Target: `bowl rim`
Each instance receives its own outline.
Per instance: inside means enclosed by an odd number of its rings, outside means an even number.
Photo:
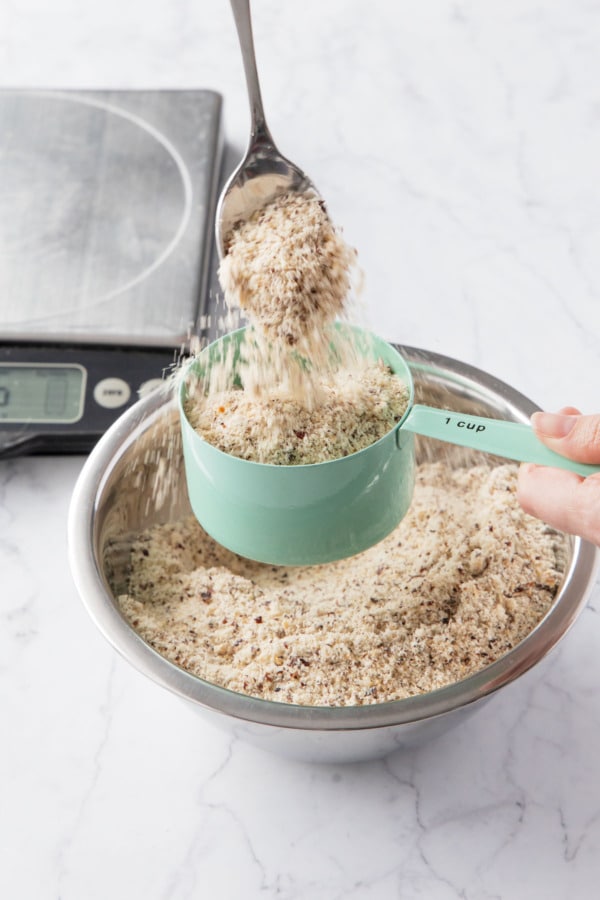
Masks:
[[[121,612],[101,568],[99,538],[93,527],[102,492],[112,472],[133,442],[164,416],[177,409],[177,400],[172,383],[167,390],[159,390],[138,401],[111,426],[89,455],[77,480],[70,503],[68,519],[68,550],[71,573],[83,603],[95,624],[112,646],[138,670],[166,689],[204,708],[228,717],[256,724],[303,731],[353,731],[411,724],[439,717],[482,700],[521,676],[548,654],[572,627],[592,591],[600,564],[600,552],[592,544],[577,537],[571,537],[572,558],[559,592],[560,596],[535,628],[517,645],[497,660],[471,675],[427,693],[368,705],[335,707],[302,705],[251,697],[211,683],[185,670],[158,653],[137,634]],[[487,394],[503,400],[515,419],[527,422],[531,414],[540,407],[504,382],[475,367],[444,355],[410,346],[392,344],[416,373],[423,372],[467,388],[482,398]]]

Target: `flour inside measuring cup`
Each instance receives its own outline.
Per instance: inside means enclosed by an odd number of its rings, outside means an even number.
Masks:
[[[278,465],[311,464],[340,458],[365,448],[381,438],[399,422],[408,407],[409,393],[407,386],[381,361],[371,361],[356,369],[343,368],[323,379],[318,403],[308,409],[283,388],[277,385],[256,397],[246,390],[231,389],[209,396],[199,403],[193,398],[187,402],[186,412],[189,422],[204,439],[224,452],[247,460]]]

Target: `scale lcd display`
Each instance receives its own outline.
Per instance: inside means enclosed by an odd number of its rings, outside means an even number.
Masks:
[[[75,423],[82,417],[84,405],[86,373],[84,368],[78,365],[0,363],[0,423]]]

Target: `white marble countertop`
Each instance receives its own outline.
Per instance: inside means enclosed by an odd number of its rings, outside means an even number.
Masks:
[[[212,729],[116,656],[85,614],[70,577],[66,554],[66,513],[82,459],[54,457],[0,461],[0,896],[12,900],[171,900],[275,897],[287,900],[422,898],[429,900],[586,900],[597,896],[600,876],[600,584],[571,633],[543,663],[504,692],[459,729],[426,746],[369,764],[314,766],[273,758]],[[459,357],[514,385],[542,406],[579,405],[585,412],[600,410],[600,6],[586,0],[464,2],[447,0],[401,6],[391,0],[305,0],[301,3],[254,0],[255,34],[267,116],[280,148],[309,171],[359,254],[366,276],[365,300],[378,331],[387,338]],[[240,151],[245,144],[248,116],[241,64],[227,0],[106,0],[96,4],[62,0],[21,0],[0,5],[0,85],[26,87],[211,87],[224,95],[226,138]]]

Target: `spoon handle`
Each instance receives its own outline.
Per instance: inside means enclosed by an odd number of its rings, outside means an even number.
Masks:
[[[230,0],[238,36],[244,68],[251,113],[251,141],[258,141],[265,140],[272,144],[272,139],[267,126],[263,107],[255,54],[251,20],[250,4],[249,0]]]
[[[415,404],[400,428],[425,436],[493,454],[517,461],[534,463],[569,470],[585,477],[600,472],[600,465],[590,465],[574,461],[547,448],[537,437],[532,427],[525,424],[453,412]]]

